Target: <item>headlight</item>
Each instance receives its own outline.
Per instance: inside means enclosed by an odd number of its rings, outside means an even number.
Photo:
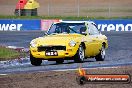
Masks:
[[[32,47],[36,47],[37,45],[37,41],[36,43],[33,39],[30,43],[31,48]]]
[[[76,45],[76,42],[72,40],[72,41],[69,42],[69,45],[73,47]]]

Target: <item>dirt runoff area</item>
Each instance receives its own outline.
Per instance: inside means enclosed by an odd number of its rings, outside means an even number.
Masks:
[[[122,88],[132,88],[132,84],[131,82],[127,84],[118,83],[117,85],[116,83],[110,84],[91,84],[87,84],[81,85],[77,84],[76,79],[77,75],[77,71],[49,71],[45,72],[39,72],[29,73],[13,74],[4,75],[0,75],[0,88],[83,88],[81,87],[86,88],[117,88],[115,87]],[[130,66],[125,66],[114,68],[102,68],[90,69],[86,70],[87,72],[87,74],[130,74],[132,79],[132,65]]]

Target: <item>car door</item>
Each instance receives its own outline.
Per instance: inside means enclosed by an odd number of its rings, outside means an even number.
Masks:
[[[90,57],[94,55],[94,53],[93,46],[94,48],[93,44],[94,46],[92,39],[90,37],[88,29],[88,27],[89,29],[88,24],[86,24],[87,30],[86,31],[87,35],[83,38],[83,41],[85,41],[85,47],[86,45],[85,54],[86,57]]]
[[[102,46],[102,44],[99,38],[100,33],[97,28],[95,24],[91,23],[89,23],[88,26],[89,37],[92,41],[92,43],[91,47],[90,47],[93,53],[93,56],[95,56],[99,53]]]
[[[89,38],[89,35],[85,35],[87,36],[83,37],[83,42],[85,42],[86,49],[85,50],[85,56],[88,57],[93,56],[94,52],[92,48],[93,44],[92,45],[92,40],[93,39]]]

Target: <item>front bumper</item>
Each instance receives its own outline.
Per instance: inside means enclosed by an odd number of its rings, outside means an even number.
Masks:
[[[39,58],[40,58],[44,60],[56,59],[59,58],[57,59],[62,58],[73,57],[76,53],[78,49],[77,46],[75,47],[71,47],[65,50],[56,50],[58,54],[57,56],[47,56],[45,55],[45,51],[38,52],[37,48],[34,48],[30,47],[30,53],[34,56],[32,57]]]

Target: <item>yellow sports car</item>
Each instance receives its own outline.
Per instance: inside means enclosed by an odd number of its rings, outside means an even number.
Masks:
[[[103,61],[105,58],[105,50],[108,46],[107,38],[106,36],[101,34],[98,30],[95,23],[90,21],[63,21],[61,22],[52,24],[47,33],[45,33],[45,36],[34,39],[30,42],[30,58],[31,64],[37,66],[41,65],[42,61],[42,60],[55,61],[59,64],[64,62],[64,60],[73,60],[76,62],[83,62],[85,58],[86,59],[91,57],[95,57],[96,61]]]

